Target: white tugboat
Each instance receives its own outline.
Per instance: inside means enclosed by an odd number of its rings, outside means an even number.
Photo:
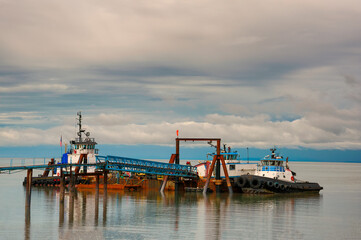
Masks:
[[[90,138],[90,133],[85,131],[82,127],[82,116],[80,110],[77,114],[78,118],[77,117],[78,123],[77,122],[78,127],[77,137],[73,140],[70,141],[70,146],[68,150],[63,154],[62,159],[62,164],[79,164],[83,163],[85,164],[96,163],[96,157],[98,154],[98,149],[96,149],[96,143],[94,138]],[[94,171],[94,169],[85,169],[79,171],[81,172]]]
[[[299,192],[305,192],[307,191],[318,192],[323,189],[318,183],[313,183],[306,181],[296,180],[296,173],[290,170],[288,164],[288,158],[284,161],[283,157],[276,154],[276,148],[271,148],[271,155],[268,155],[262,159],[259,163],[250,163],[247,161],[240,161],[238,152],[231,152],[230,148],[228,148],[228,152],[224,149],[221,154],[222,154],[225,160],[227,170],[230,178],[233,179],[233,185],[237,188],[246,193],[276,193]],[[207,177],[209,166],[209,162],[207,162],[196,165],[199,177],[203,178]],[[223,170],[221,168],[221,178],[225,177]]]
[[[77,121],[78,129],[77,136],[73,141],[71,139],[69,149],[65,144],[65,153],[62,155],[61,162],[56,163],[53,157],[48,164],[49,166],[57,164],[92,164],[96,163],[96,157],[98,154],[98,149],[96,149],[96,143],[94,138],[90,138],[90,133],[85,131],[82,127],[82,116],[80,110],[77,114],[78,118],[77,117],[78,123]],[[37,177],[32,177],[32,185],[37,186],[54,186],[60,184],[60,169],[53,168],[55,169],[46,168],[43,174],[41,174]],[[75,167],[72,171],[77,174],[80,173],[90,173],[95,171],[95,167],[85,167]],[[88,180],[78,177],[76,180],[76,184],[81,183],[88,183]],[[70,168],[63,168],[63,170],[70,173]],[[65,178],[65,183],[68,184],[69,182],[69,178]],[[26,178],[24,178],[23,186],[26,184]]]

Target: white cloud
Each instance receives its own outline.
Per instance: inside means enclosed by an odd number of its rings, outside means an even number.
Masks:
[[[319,119],[318,116],[310,116],[291,121],[281,121],[273,122],[269,120],[267,116],[262,115],[249,118],[234,116],[223,116],[216,114],[206,116],[205,120],[200,122],[190,121],[169,123],[171,122],[163,122],[144,124],[125,123],[122,119],[127,119],[127,117],[119,116],[115,115],[101,115],[88,118],[87,122],[98,122],[94,125],[86,125],[87,128],[97,140],[98,144],[140,144],[173,145],[174,141],[176,130],[180,130],[180,137],[221,137],[223,142],[235,147],[257,147],[266,148],[273,145],[285,147],[295,147],[302,146],[312,148],[361,148],[361,124],[356,121],[351,121],[344,119],[340,116],[334,115],[337,121],[331,121],[320,124],[327,119]],[[0,146],[19,145],[58,144],[60,134],[62,134],[64,140],[69,140],[74,136],[76,129],[71,126],[64,126],[43,130],[30,128],[22,129],[0,128]],[[343,126],[341,132],[338,128],[340,124]]]
[[[27,92],[67,92],[69,87],[63,84],[22,84],[20,85],[4,87],[0,87],[0,93],[8,93]]]

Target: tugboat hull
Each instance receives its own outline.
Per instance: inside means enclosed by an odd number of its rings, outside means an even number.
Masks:
[[[239,188],[241,188],[243,193],[286,193],[309,192],[318,192],[323,189],[318,183],[314,183],[305,181],[290,182],[279,179],[274,179],[260,176],[250,175],[243,175],[235,179],[235,185]]]

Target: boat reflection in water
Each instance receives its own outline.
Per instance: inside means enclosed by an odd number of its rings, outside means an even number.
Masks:
[[[38,197],[42,194],[48,204],[43,210],[58,213],[58,224],[49,222],[49,226],[56,224],[58,229],[58,239],[134,239],[195,238],[210,239],[251,237],[256,238],[284,238],[288,233],[297,238],[303,238],[297,218],[301,209],[306,210],[301,214],[317,214],[323,198],[318,194],[271,195],[213,194],[204,195],[199,193],[182,193],[168,192],[162,195],[153,191],[139,191],[131,192],[125,191],[115,192],[109,191],[104,195],[101,190],[99,194],[94,190],[79,190],[74,193],[70,192],[65,194],[64,202],[59,200],[60,193],[57,189],[49,188],[38,188],[32,193]],[[30,239],[30,230],[35,227],[30,224],[30,216],[28,212],[29,217],[25,223],[25,239]],[[37,213],[32,213],[31,221],[38,222]],[[33,201],[32,206],[38,204]],[[43,233],[36,233],[38,237]]]

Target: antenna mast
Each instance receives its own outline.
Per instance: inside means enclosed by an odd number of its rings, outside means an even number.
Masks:
[[[81,111],[80,111],[77,113],[78,117],[77,119],[78,121],[77,125],[79,126],[79,130],[77,134],[79,137],[79,142],[83,141],[82,140],[82,132],[86,132],[84,131],[86,130],[82,129],[82,122],[81,124],[82,118]]]

